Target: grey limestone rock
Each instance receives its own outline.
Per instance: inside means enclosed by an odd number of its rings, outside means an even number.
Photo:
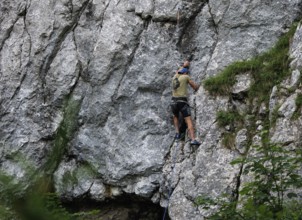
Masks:
[[[233,87],[232,93],[237,93],[249,91],[247,90],[249,89],[252,82],[252,79],[249,73],[247,73],[245,74],[237,75],[236,78],[236,83]]]
[[[297,97],[297,94],[293,94],[292,96],[288,97],[288,98],[281,106],[278,111],[280,117],[281,116],[282,116],[288,119],[291,119],[292,116],[296,110],[296,106],[295,101]]]
[[[247,129],[242,129],[239,131],[238,132],[236,136],[236,147],[241,154],[244,154],[246,152],[248,145],[247,141],[248,141],[247,133]]]
[[[175,166],[175,176],[171,177],[171,155],[176,147],[172,146],[174,131],[169,107],[171,93],[170,80],[178,66],[185,58],[191,58],[191,76],[196,82],[218,73],[226,66],[234,61],[248,59],[270,48],[301,14],[301,0],[267,1],[243,1],[157,0],[151,1],[129,0],[125,1],[115,0],[44,0],[2,0],[0,6],[0,168],[20,179],[26,174],[19,162],[10,158],[19,153],[31,166],[37,168],[43,167],[51,156],[63,122],[67,123],[69,117],[65,100],[75,100],[80,103],[80,108],[72,122],[76,127],[63,147],[65,153],[57,158],[58,165],[54,174],[56,193],[71,200],[85,194],[98,201],[126,194],[135,194],[167,206],[167,181],[171,178],[174,190],[169,207],[169,214],[172,219],[199,219],[209,214],[194,205],[194,200],[201,194],[215,196],[235,190],[239,168],[231,166],[229,162],[238,157],[238,153],[224,148],[221,143],[223,130],[217,126],[216,111],[228,109],[229,101],[227,97],[212,97],[201,87],[197,93],[191,95],[190,99],[197,137],[203,144],[197,149],[184,144]],[[287,109],[294,100],[284,102],[288,97],[279,98],[277,90],[271,97],[270,112],[278,102],[285,105],[280,111],[286,118],[278,119],[271,139],[277,142],[297,142],[301,128],[300,122],[291,122],[287,119],[293,112]],[[298,88],[301,68],[301,25],[295,35],[291,48],[293,75],[290,86]],[[249,79],[245,74],[239,80],[243,86],[235,87],[235,92],[245,91],[249,85]]]
[[[299,24],[295,33],[293,41],[291,45],[290,52],[290,57],[293,59],[291,63],[291,67],[294,69],[296,69],[301,70],[302,66],[301,60],[302,60],[301,54],[302,46],[302,42],[301,44],[302,38],[302,28],[301,24]]]

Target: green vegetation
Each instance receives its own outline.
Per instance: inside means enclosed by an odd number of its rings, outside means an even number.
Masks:
[[[4,173],[0,173],[0,220],[10,220],[14,219],[19,220],[53,220],[57,219],[62,220],[77,220],[96,219],[100,212],[99,210],[83,211],[84,212],[71,213],[64,208],[59,198],[55,193],[47,192],[49,182],[44,180],[41,177],[38,182],[31,186],[27,186],[30,181],[29,176],[31,175],[26,175],[24,181],[17,182],[15,178]],[[33,169],[31,172],[32,173],[36,172]]]
[[[82,164],[78,167],[72,171],[68,171],[64,173],[62,181],[64,186],[66,187],[76,185],[78,184],[78,179],[83,178],[92,178],[96,177],[97,171],[93,168],[91,164],[85,163],[83,164]]]
[[[229,220],[227,219],[239,220],[262,219],[271,220],[275,219],[280,220],[295,219],[297,220],[301,218],[301,213],[302,203],[295,200],[298,196],[294,191],[302,188],[302,179],[299,173],[302,163],[302,155],[301,151],[290,151],[278,146],[269,144],[267,147],[254,146],[255,154],[246,158],[241,158],[233,161],[231,164],[238,164],[242,166],[244,175],[252,175],[254,179],[249,182],[244,183],[239,192],[240,209],[237,205],[238,200],[230,201],[227,196],[214,200],[203,196],[196,198],[196,204],[201,206],[206,209],[216,206],[220,207],[219,211],[213,214],[209,219],[216,220]]]
[[[75,217],[77,217],[75,218],[81,220],[96,219],[100,219],[98,218],[94,218],[97,217],[98,214],[100,214],[100,211],[98,210],[90,210],[92,211],[83,212],[79,212],[72,215]]]
[[[222,127],[233,124],[235,120],[235,116],[236,117],[234,113],[225,111],[218,111],[217,114],[216,119],[219,126]]]
[[[53,174],[61,162],[68,148],[68,144],[76,131],[77,127],[77,118],[81,102],[80,100],[74,100],[69,96],[64,100],[63,118],[57,130],[53,145],[46,162],[41,170],[37,170],[26,158],[19,154],[9,155],[9,159],[13,162],[18,164],[20,168],[25,172],[24,177],[20,179],[0,171],[0,220],[7,220],[15,219],[20,220],[52,220],[56,219],[65,220],[80,220],[97,218],[98,210],[87,211],[72,214],[65,209],[57,195],[54,193],[53,178]],[[63,184],[72,185],[76,185],[79,178],[92,178],[96,175],[96,171],[92,165],[88,163],[83,163],[71,172],[66,172],[63,178]]]
[[[302,94],[298,94],[295,101],[296,107],[296,109],[292,117],[292,119],[296,119],[301,115],[302,103]]]
[[[271,113],[271,120],[270,118],[271,127],[275,126],[276,122],[278,118],[278,111],[280,107],[280,105],[276,105]]]
[[[245,164],[243,172],[244,175],[252,174],[254,178],[251,182],[246,183],[240,191],[240,195],[247,198],[253,202],[253,204],[265,205],[273,214],[283,210],[284,205],[285,193],[290,190],[298,189],[302,187],[302,178],[298,174],[302,164],[302,156],[300,151],[292,152],[283,147],[269,144],[265,147],[255,145],[254,149],[257,154],[244,159],[244,161],[240,160],[235,161],[231,164]],[[298,196],[292,192],[287,194],[287,198],[293,198]]]
[[[76,185],[78,184],[78,180],[75,175],[75,173],[70,171],[66,171],[63,175],[62,180],[64,186],[65,186],[72,185],[70,186]]]
[[[37,219],[42,220],[47,220],[60,219],[64,220],[68,219],[72,219],[72,215],[67,212],[62,206],[58,199],[54,200],[55,195],[40,190],[44,188],[40,178],[33,186],[29,185],[33,180],[30,179],[36,171],[32,168],[29,173],[25,174],[23,181],[17,182],[15,178],[4,173],[0,173],[0,198],[1,202],[0,207],[0,215],[1,219],[6,220],[16,219],[29,220],[33,220]]]
[[[281,37],[275,46],[267,52],[249,60],[236,62],[232,64],[227,67],[219,74],[204,81],[204,87],[213,95],[230,95],[232,87],[236,82],[236,75],[248,72],[252,75],[254,81],[249,90],[248,95],[250,98],[254,97],[258,97],[260,102],[268,100],[270,92],[273,86],[277,85],[290,73],[289,68],[289,64],[290,60],[288,56],[288,52],[290,40],[295,32],[297,25],[298,24],[294,24],[288,33]]]
[[[236,106],[231,110],[217,112],[216,118],[218,126],[224,128],[229,125],[228,131],[225,130],[222,143],[225,147],[231,149],[234,145],[235,135],[239,128],[246,127],[248,130],[248,153],[253,148],[252,154],[246,155],[239,159],[232,162],[233,165],[240,165],[242,169],[239,175],[248,176],[248,182],[242,183],[238,191],[231,195],[222,195],[220,198],[212,199],[205,196],[201,196],[196,199],[196,204],[206,209],[219,208],[219,210],[208,219],[217,220],[227,220],[231,219],[238,220],[262,219],[271,220],[275,219],[280,220],[300,220],[302,215],[301,209],[302,203],[297,198],[296,190],[301,190],[302,186],[302,179],[299,173],[302,163],[302,154],[298,149],[290,151],[281,146],[271,145],[270,140],[269,131],[276,123],[278,116],[278,110],[280,106],[276,106],[271,113],[271,118],[269,118],[268,110],[270,93],[273,87],[280,84],[291,72],[289,65],[290,61],[288,54],[289,47],[291,39],[296,30],[297,24],[294,24],[288,33],[281,37],[274,47],[268,51],[254,58],[244,61],[236,62],[227,67],[219,74],[204,81],[204,87],[208,90],[211,95],[229,96],[231,101],[233,97],[231,93],[232,89],[236,82],[236,75],[247,73],[252,76],[252,83],[248,91],[244,95],[245,103],[247,103],[247,111],[244,116],[239,114]],[[296,102],[297,109],[293,117],[300,116],[302,105],[302,95],[297,95]],[[256,134],[261,136],[261,146],[250,146],[253,142],[253,138]],[[261,124],[262,128],[257,129]]]
[[[224,146],[228,149],[234,149],[235,145],[235,140],[236,138],[234,133],[225,133],[223,137],[222,142],[223,146]]]
[[[255,114],[251,112],[255,107],[259,110],[261,105],[264,104],[268,107],[269,96],[274,85],[277,85],[290,74],[290,70],[289,66],[290,60],[288,54],[291,39],[295,32],[297,24],[294,24],[289,31],[289,32],[282,36],[273,48],[266,52],[249,60],[243,61],[235,62],[227,67],[219,74],[204,81],[204,87],[213,95],[219,95],[232,97],[231,93],[233,85],[236,83],[236,77],[238,74],[249,73],[253,79],[252,83],[246,95],[245,99],[249,106],[246,115],[250,115]],[[243,115],[240,115],[236,109],[224,111],[218,111],[216,117],[218,126],[223,127],[229,126],[229,131],[236,132],[248,123],[250,128],[249,132],[251,136],[256,133],[256,128],[255,121],[258,120],[265,122],[264,127],[269,130],[270,127],[274,126],[278,116],[278,109],[276,108],[272,113],[271,121],[269,121],[269,115],[266,113],[257,114],[252,120],[245,120]],[[233,136],[225,132],[228,137],[224,137],[223,143],[225,143],[227,148],[230,148],[230,144]]]
[[[65,220],[69,220],[73,219],[73,217],[62,205],[59,199],[55,194],[51,193],[41,194],[37,192],[31,192],[24,200],[18,209],[19,209],[20,216],[22,219],[26,219],[31,220],[29,219],[50,220],[56,219]]]
[[[73,100],[72,98],[68,97],[65,101],[63,117],[63,119],[57,131],[57,132],[51,152],[46,163],[45,162],[44,170],[45,170],[47,174],[51,174],[56,170],[62,159],[67,149],[68,145],[69,142],[77,127],[77,116],[80,109],[80,107],[81,101],[77,100]]]
[[[2,205],[0,205],[0,215],[2,220],[8,220],[15,219],[16,213],[15,213],[9,208]]]
[[[231,132],[226,132],[224,133],[222,142],[223,146],[224,146],[229,149],[234,149],[235,144],[235,140],[236,136],[234,133],[230,133],[235,131],[235,128],[239,129],[240,128],[243,126],[244,122],[244,117],[240,115],[237,111],[218,111],[216,117],[217,122],[218,126],[223,128],[227,126],[230,127],[227,129]]]
[[[295,103],[297,107],[297,109],[301,109],[302,105],[302,94],[298,94],[298,96],[296,98]]]
[[[88,217],[89,213],[81,213],[78,215],[69,213],[62,205],[58,197],[53,192],[53,184],[52,176],[55,171],[62,160],[68,146],[68,144],[77,128],[77,117],[80,107],[81,101],[75,100],[70,97],[67,97],[64,103],[63,114],[63,119],[58,128],[52,149],[42,170],[38,170],[33,166],[27,162],[26,158],[23,158],[20,154],[11,155],[10,160],[18,164],[25,173],[23,178],[18,180],[13,176],[8,175],[5,173],[0,173],[0,213],[1,219],[8,220],[12,219],[33,220],[49,220],[58,219],[62,220],[77,219],[82,219],[83,215]],[[77,169],[77,175],[86,175],[90,174],[94,171],[92,167],[85,164],[82,167]],[[67,174],[63,177],[67,181],[71,180],[76,181],[76,176],[70,174],[70,179]]]
[[[27,161],[27,159],[18,153],[17,154],[11,155],[11,156],[10,160],[18,165],[26,174],[23,178],[23,182],[21,183],[16,182],[14,176],[7,175],[4,171],[0,171],[0,201],[1,201],[0,205],[12,206],[16,201],[18,199],[24,196],[26,192],[25,193],[25,189],[29,187],[29,183],[33,181],[35,177],[36,174],[35,167]]]
[[[0,205],[10,206],[15,202],[14,198],[23,196],[24,192],[23,191],[23,185],[22,185],[15,183],[14,182],[14,177],[7,175],[2,172],[0,174],[0,197],[1,203]]]
[[[217,112],[217,116],[216,118],[217,122],[220,127],[230,126],[234,126],[235,124],[239,124],[238,125],[243,123],[243,118],[238,112],[234,111],[219,111]]]
[[[213,77],[207,79],[203,82],[205,89],[209,91],[211,95],[219,95],[224,96],[229,95],[232,89],[232,87],[236,82],[236,75],[243,73],[252,71],[256,71],[259,69],[260,63],[258,59],[254,59],[252,60],[235,62],[227,67],[219,74]]]

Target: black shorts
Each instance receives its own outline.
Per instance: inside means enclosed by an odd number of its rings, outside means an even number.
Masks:
[[[178,99],[172,98],[171,108],[174,115],[174,116],[178,117],[179,113],[180,112],[181,112],[184,118],[190,116],[191,116],[190,106],[189,105],[186,100],[182,99],[176,100]]]

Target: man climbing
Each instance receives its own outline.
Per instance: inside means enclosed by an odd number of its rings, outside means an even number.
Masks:
[[[198,85],[192,81],[189,75],[189,69],[190,63],[189,61],[185,61],[182,67],[177,71],[172,80],[172,102],[171,106],[173,114],[173,120],[176,131],[175,139],[177,140],[181,139],[180,138],[179,119],[178,117],[181,112],[189,131],[189,136],[191,140],[190,144],[193,145],[200,145],[200,144],[195,138],[193,124],[191,117],[190,107],[188,103],[187,97],[188,93],[188,83],[196,92],[199,88],[199,85]]]

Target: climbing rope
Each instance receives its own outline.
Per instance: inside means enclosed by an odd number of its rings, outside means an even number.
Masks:
[[[176,144],[174,156],[172,156],[172,160],[171,173],[170,184],[168,184],[169,186],[168,196],[167,205],[164,211],[163,217],[162,220],[165,220],[169,204],[171,196],[173,191],[172,186],[172,182],[175,172],[174,168],[175,168],[176,161],[177,157],[178,148],[180,141],[178,140],[176,140]]]
[[[169,185],[168,198],[167,205],[164,212],[162,220],[165,220],[168,211],[169,205],[173,190],[172,188],[172,184],[173,178],[175,174],[175,167],[177,156],[177,154],[180,140],[176,140],[176,144],[174,156],[172,156],[172,159],[171,164],[172,162],[171,169],[171,176]],[[179,36],[180,27],[179,29],[180,23],[180,14],[182,7],[182,5],[179,5],[177,9],[177,22],[176,31]],[[196,108],[192,107],[189,105],[189,107],[194,109]],[[186,101],[182,101],[180,102],[184,102],[188,104]]]
[[[177,16],[177,28],[179,28],[180,12],[180,7],[178,7]]]
[[[182,6],[180,5],[179,4],[177,11],[177,30],[176,28],[177,33],[179,33],[180,19],[180,15]]]

